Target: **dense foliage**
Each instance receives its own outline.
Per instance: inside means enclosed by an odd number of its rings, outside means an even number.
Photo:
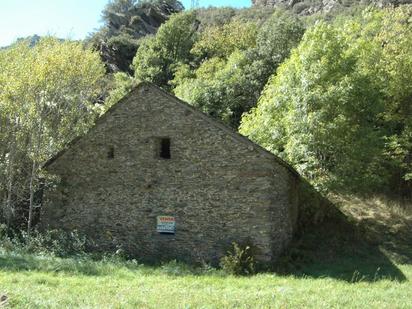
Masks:
[[[173,77],[173,72],[178,64],[190,61],[190,51],[196,38],[196,24],[197,26],[196,15],[192,12],[186,12],[181,14],[177,14],[171,17],[169,21],[161,26],[157,32],[156,36],[148,37],[143,41],[133,61],[135,76],[138,80],[144,80],[152,82],[167,89],[168,83]]]
[[[257,108],[243,118],[241,132],[290,162],[305,176],[321,189],[340,188],[367,191],[383,189],[402,189],[410,179],[411,167],[411,130],[412,28],[411,20],[412,10],[409,6],[395,9],[375,10],[370,9],[353,19],[332,24],[320,22],[306,32],[301,43],[266,86]]]
[[[199,25],[196,12],[191,12],[173,16],[168,22],[161,26],[156,35],[145,40],[139,49],[134,60],[135,79],[150,81],[173,92],[182,99],[200,108],[205,112],[223,120],[230,125],[237,128],[242,114],[255,105],[261,92],[269,77],[289,54],[290,50],[297,45],[304,31],[303,25],[298,18],[286,12],[280,11],[263,21],[244,21],[236,16],[223,25],[219,23],[206,26]]]
[[[220,266],[226,273],[234,275],[243,275],[248,276],[255,274],[256,270],[256,263],[250,246],[243,246],[233,242],[233,249],[227,252],[227,254],[220,259]]]
[[[22,254],[28,254],[49,255],[61,257],[70,257],[86,255],[87,249],[91,244],[84,235],[81,235],[76,231],[65,232],[60,230],[51,230],[41,233],[36,230],[31,232],[31,235],[24,231],[14,232],[10,232],[6,225],[0,223],[0,253],[10,252]]]
[[[2,214],[5,220],[10,223],[17,214],[19,207],[23,205],[25,210],[29,209],[29,217],[31,222],[34,209],[38,206],[36,202],[36,193],[40,185],[41,164],[62,148],[69,141],[86,130],[92,122],[96,113],[95,104],[101,92],[101,82],[104,75],[104,68],[97,53],[85,49],[81,43],[65,41],[61,42],[53,38],[43,38],[34,47],[30,47],[29,42],[20,42],[7,49],[0,51],[0,200],[4,201]]]

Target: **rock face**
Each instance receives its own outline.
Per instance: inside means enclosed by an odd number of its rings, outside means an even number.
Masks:
[[[297,195],[298,175],[287,164],[236,132],[151,84],[143,83],[108,111],[86,135],[71,144],[69,148],[50,161],[46,166],[48,172],[59,176],[61,180],[56,187],[45,192],[40,224],[42,229],[52,228],[75,229],[87,235],[96,242],[101,250],[114,250],[119,247],[143,261],[157,261],[175,259],[191,262],[207,261],[213,263],[226,253],[232,242],[249,243],[256,248],[257,259],[263,262],[271,262],[281,253],[291,240],[297,217]],[[175,233],[159,233],[157,222],[165,215],[166,225],[175,222]]]
[[[139,3],[124,13],[112,12],[106,12],[105,20],[109,21],[101,31],[97,33],[94,45],[100,52],[102,58],[109,72],[116,72],[118,71],[131,72],[130,66],[138,48],[140,39],[147,35],[155,34],[158,28],[168,19],[171,14],[179,12],[184,9],[180,2],[166,1],[158,1],[157,4],[147,3]]]
[[[296,13],[303,15],[309,15],[320,12],[328,12],[341,9],[341,8],[353,6],[359,4],[367,5],[371,4],[376,5],[379,7],[391,6],[392,5],[396,6],[398,5],[412,3],[412,0],[357,0],[353,1],[343,0],[318,0],[314,1],[304,0],[252,0],[252,4],[255,6],[261,6],[274,7],[279,6],[288,8],[292,8]]]

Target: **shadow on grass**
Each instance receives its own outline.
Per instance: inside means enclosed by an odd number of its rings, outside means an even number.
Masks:
[[[47,256],[39,256],[28,254],[23,254],[8,253],[0,255],[0,269],[4,271],[34,271],[47,272],[64,273],[76,275],[98,276],[105,275],[109,275],[122,268],[129,270],[138,269],[140,265],[136,263],[124,261],[117,261],[94,260],[90,257],[59,258]]]
[[[381,202],[372,200],[370,201],[361,201],[361,207],[357,207],[359,208],[368,210],[366,216],[360,216],[360,217],[357,223],[360,230],[369,243],[379,246],[385,253],[398,263],[403,264],[412,264],[412,215],[405,210],[399,212],[400,206],[396,208],[382,209]]]
[[[352,221],[332,204],[328,203],[329,212],[325,217],[322,223],[305,226],[295,238],[290,248],[280,260],[276,267],[278,272],[299,277],[303,276],[315,278],[326,277],[352,282],[366,281],[371,282],[385,279],[401,281],[406,281],[407,279],[400,269],[392,262],[394,254],[402,255],[404,261],[411,261],[412,257],[411,251],[405,250],[405,244],[401,241],[396,242],[389,252],[383,248],[384,241],[371,242],[367,236],[370,226],[360,226]],[[385,231],[381,225],[377,232],[385,234]]]
[[[60,258],[49,256],[40,256],[32,254],[0,253],[0,270],[13,272],[30,271],[34,271],[50,273],[62,273],[70,275],[99,276],[109,276],[118,275],[122,276],[151,275],[166,275],[175,277],[177,276],[213,274],[223,276],[222,272],[213,268],[207,269],[179,262],[175,260],[160,264],[147,265],[138,263],[136,260],[126,260],[115,256],[109,257],[86,255],[78,257],[64,258]]]

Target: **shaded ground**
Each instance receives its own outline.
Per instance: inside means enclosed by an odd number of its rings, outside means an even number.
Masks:
[[[403,281],[407,279],[397,265],[402,264],[412,264],[412,214],[410,206],[379,198],[365,198],[343,197],[332,197],[334,211],[330,212],[321,224],[315,224],[305,227],[297,237],[289,251],[282,258],[278,268],[283,270],[284,274],[292,274],[298,276],[307,276],[316,278],[323,277],[330,277],[350,282],[365,281],[375,281],[385,279]]]
[[[380,250],[396,262],[402,264],[412,264],[412,202],[399,202],[387,199],[383,197],[377,197],[365,199],[355,198],[341,198],[336,201],[340,206],[343,212],[353,219],[354,223],[368,242],[380,248]]]

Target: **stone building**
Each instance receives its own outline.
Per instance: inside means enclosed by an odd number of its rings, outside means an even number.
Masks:
[[[298,200],[296,190],[299,177],[293,169],[281,160],[236,132],[155,86],[148,83],[142,83],[133,90],[107,112],[86,135],[74,141],[64,150],[46,164],[45,169],[59,178],[55,186],[45,192],[40,223],[42,228],[75,229],[91,238],[103,250],[112,250],[120,246],[130,254],[142,260],[158,261],[171,259],[215,262],[227,252],[232,242],[253,244],[259,261],[272,262],[291,241],[296,221]]]

